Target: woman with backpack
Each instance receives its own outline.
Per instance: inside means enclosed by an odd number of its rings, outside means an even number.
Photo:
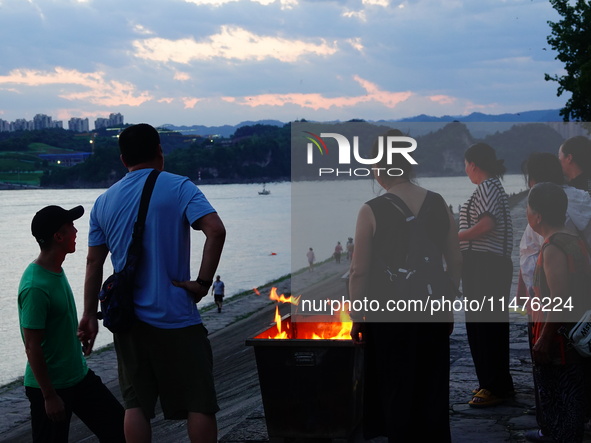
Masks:
[[[418,186],[412,182],[412,165],[402,156],[393,156],[391,165],[386,163],[386,156],[375,165],[375,179],[387,193],[369,201],[360,208],[355,235],[355,251],[350,268],[349,289],[352,302],[367,299],[380,304],[380,308],[373,312],[351,311],[353,322],[351,337],[356,344],[365,346],[365,372],[363,429],[366,440],[383,435],[390,441],[415,441],[418,428],[424,439],[445,443],[451,441],[449,419],[449,335],[453,329],[452,312],[442,318],[446,321],[434,322],[425,317],[409,321],[411,312],[387,312],[386,303],[407,300],[414,295],[398,293],[389,281],[394,278],[391,270],[399,272],[414,245],[408,239],[407,217],[401,209],[408,209],[427,230],[427,235],[440,249],[439,258],[445,257],[448,273],[448,288],[459,283],[461,264],[455,221],[444,199],[439,195]],[[401,170],[401,176],[394,177],[382,172],[389,168]],[[385,136],[402,136],[401,131],[391,130]],[[392,204],[392,197],[399,203]]]
[[[469,302],[488,301],[481,311],[469,309],[465,312],[467,336],[479,385],[472,391],[473,397],[469,402],[470,407],[487,407],[497,405],[514,395],[513,381],[509,369],[509,312],[506,308],[511,288],[513,268],[511,257],[513,241],[512,223],[507,196],[500,181],[506,170],[502,160],[497,159],[495,149],[484,143],[478,143],[469,147],[465,153],[465,170],[468,177],[477,187],[468,201],[461,206],[459,218],[459,233],[460,247],[463,256],[462,281],[463,294]]]

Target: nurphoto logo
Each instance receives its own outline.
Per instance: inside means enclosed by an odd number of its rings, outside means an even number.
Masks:
[[[374,173],[378,175],[385,174],[392,176],[400,176],[404,173],[402,169],[396,168],[374,167],[386,156],[386,165],[392,165],[393,155],[401,155],[412,165],[418,164],[410,154],[417,148],[417,141],[411,137],[401,136],[377,136],[377,153],[370,158],[361,157],[358,136],[352,136],[352,144],[347,137],[341,134],[332,132],[316,134],[308,131],[303,131],[307,140],[307,164],[313,165],[315,155],[329,155],[329,150],[325,138],[331,138],[337,142],[338,165],[351,165],[352,154],[357,163],[370,166],[370,168],[333,168],[323,167],[319,168],[319,176],[335,175],[334,176],[344,175],[362,177],[366,177]]]

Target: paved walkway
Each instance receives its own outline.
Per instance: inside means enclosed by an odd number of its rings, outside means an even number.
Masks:
[[[228,300],[221,315],[214,308],[203,313],[204,322],[210,332],[216,361],[216,381],[222,409],[218,415],[219,438],[222,443],[247,442],[268,442],[268,438],[252,348],[244,346],[244,339],[253,336],[253,331],[265,329],[272,321],[274,305],[267,297],[271,287],[263,287],[260,296],[250,294]],[[460,313],[451,340],[450,418],[454,443],[491,442],[524,442],[523,431],[536,428],[535,417],[530,410],[534,404],[531,364],[527,340],[525,317],[512,313],[511,334],[511,369],[517,393],[515,399],[503,405],[484,409],[471,409],[467,403],[477,382],[467,342],[464,324]],[[21,386],[15,384],[0,388],[0,442],[29,442],[28,402]],[[344,261],[339,265],[331,262],[318,266],[314,272],[305,272],[293,281],[302,287],[292,288],[289,278],[278,284],[278,293],[299,293],[306,288],[324,284],[341,291],[344,286],[339,277],[347,271],[348,263]],[[113,349],[107,348],[94,354],[88,359],[89,364],[116,394],[116,361]],[[187,441],[184,425],[176,421],[164,421],[160,414],[154,421],[154,442],[172,442]],[[521,233],[525,225],[525,204],[523,200],[513,207],[512,213],[515,231],[515,258]],[[72,423],[71,442],[92,442],[96,441],[81,424]],[[234,343],[234,348],[224,353],[221,347]],[[363,443],[362,437],[356,436],[351,441]],[[425,399],[425,414],[429,413],[428,399]],[[417,429],[417,441],[424,441]],[[284,389],[294,389],[287,381]],[[386,440],[376,439],[371,443],[381,443]],[[518,276],[514,273],[514,288]]]

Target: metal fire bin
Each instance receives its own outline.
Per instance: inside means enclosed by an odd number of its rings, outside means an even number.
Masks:
[[[353,435],[361,421],[363,385],[363,349],[349,340],[275,339],[259,338],[268,336],[277,326],[273,326],[254,337],[246,340],[246,345],[254,347],[268,435],[271,441],[287,441],[291,439],[331,439],[335,441],[352,441]],[[292,329],[299,325],[286,318]]]

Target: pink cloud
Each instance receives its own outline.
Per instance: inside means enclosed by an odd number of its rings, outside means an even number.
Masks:
[[[394,108],[399,104],[407,100],[414,94],[410,91],[400,92],[393,92],[380,90],[378,86],[356,75],[354,79],[365,89],[366,93],[360,96],[342,97],[327,97],[321,94],[315,93],[304,94],[300,93],[276,94],[265,94],[233,99],[240,104],[252,107],[265,106],[283,106],[289,104],[294,104],[305,108],[309,108],[315,110],[324,109],[328,109],[332,107],[351,107],[362,103],[375,102],[382,104],[389,108]]]
[[[445,95],[435,95],[433,96],[429,96],[428,98],[432,101],[442,105],[451,104],[455,103],[457,99],[454,97],[449,96]]]
[[[192,97],[184,97],[180,99],[183,101],[185,110],[186,109],[193,109],[198,102],[201,101],[200,99]]]
[[[37,87],[51,85],[75,86],[84,90],[80,92],[62,93],[57,95],[67,100],[83,100],[96,105],[109,106],[118,106],[123,105],[138,106],[153,98],[147,91],[138,92],[132,83],[106,80],[103,72],[84,73],[76,70],[55,67],[53,71],[47,71],[24,69],[18,69],[11,71],[5,76],[0,76],[0,84],[8,84],[20,86]]]

